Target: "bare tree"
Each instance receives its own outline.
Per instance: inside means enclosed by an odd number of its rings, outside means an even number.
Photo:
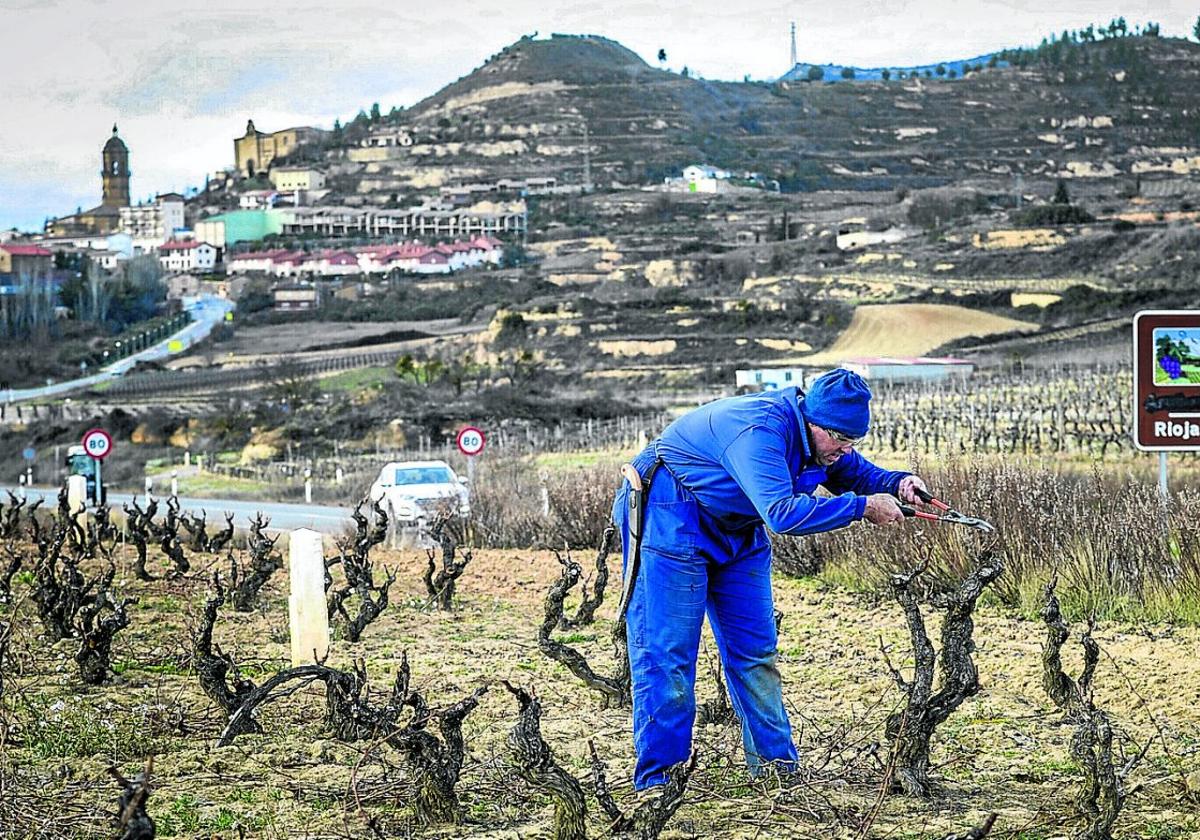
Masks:
[[[7,556],[7,564],[0,568],[0,604],[9,604],[12,599],[12,580],[24,563],[24,555],[16,549],[10,541],[4,545],[4,552]]]
[[[377,500],[373,505],[376,515],[375,527],[371,527],[361,508],[368,500],[364,499],[357,504],[352,515],[357,527],[353,540],[337,540],[339,555],[325,565],[328,597],[328,612],[330,620],[340,615],[344,621],[346,637],[353,642],[359,641],[366,626],[378,618],[388,605],[389,589],[396,579],[396,571],[392,569],[385,570],[386,579],[377,585],[374,579],[374,570],[370,555],[371,549],[385,541],[388,527],[388,517]],[[345,579],[345,585],[333,590],[329,569],[334,565],[341,565]],[[357,597],[358,613],[352,617],[346,607],[352,595]]]
[[[105,586],[99,591],[95,600],[80,609],[76,624],[76,630],[80,640],[80,646],[75,656],[83,683],[90,685],[102,685],[111,671],[111,651],[113,639],[116,633],[128,626],[129,620],[126,607],[137,602],[137,598],[127,598],[117,602]],[[101,612],[106,610],[108,614],[101,618]]]
[[[609,576],[607,558],[614,544],[616,536],[616,527],[611,521],[602,533],[600,546],[595,559],[595,575],[592,594],[588,593],[588,583],[585,579],[581,585],[581,602],[574,618],[564,614],[560,621],[559,629],[563,630],[572,629],[588,625],[593,622],[596,611],[603,602]],[[559,562],[564,563],[563,559],[559,557]],[[569,560],[570,553],[568,548],[567,555]]]
[[[59,522],[37,542],[38,559],[34,572],[35,577],[33,595],[39,616],[48,635],[56,641],[73,636],[75,618],[80,609],[94,602],[98,592],[108,588],[115,575],[115,567],[110,563],[106,571],[90,579],[86,578],[79,569],[80,557],[64,552],[69,530]]]
[[[437,568],[436,555],[433,549],[427,550],[427,566],[424,576],[425,587],[430,599],[440,610],[452,611],[457,579],[462,575],[472,558],[472,553],[469,547],[461,550],[461,559],[456,559],[456,554],[461,547],[462,537],[461,522],[455,509],[447,507],[435,516],[430,528],[430,534],[439,544],[442,552],[441,569]]]
[[[237,727],[233,727],[232,720],[256,686],[254,682],[242,676],[233,659],[213,643],[213,633],[220,606],[225,603],[225,591],[218,573],[214,573],[212,580],[213,591],[205,602],[200,624],[193,636],[193,661],[200,684],[206,695],[221,707],[228,721],[226,731],[231,732],[230,740],[238,734],[258,733],[262,731],[258,723],[249,715],[240,718]]]
[[[17,497],[12,491],[8,489],[7,493],[11,502],[3,511],[0,521],[0,539],[10,539],[16,537],[20,530],[21,511],[25,507],[26,501]]]
[[[202,509],[199,516],[184,514],[180,515],[180,522],[190,537],[190,549],[195,552],[210,552],[210,542],[207,532],[207,516],[206,511]]]
[[[611,834],[634,834],[640,840],[655,840],[682,803],[683,794],[695,768],[697,756],[694,749],[688,759],[667,769],[667,782],[660,786],[659,795],[641,803],[631,814],[626,815],[615,802],[608,787],[604,763],[600,758],[593,742],[589,740],[588,745],[592,760],[593,777],[597,800],[610,822]]]
[[[181,526],[179,499],[172,495],[167,501],[167,513],[161,524],[156,527],[153,521],[148,519],[147,524],[157,535],[162,552],[172,561],[172,567],[166,575],[170,578],[180,578],[190,570],[190,564],[185,553],[182,542],[179,538],[179,530]]]
[[[208,541],[208,549],[211,553],[216,554],[223,550],[231,543],[234,533],[234,526],[233,524],[234,514],[226,512],[225,516],[226,526]]]
[[[335,736],[348,741],[377,735],[402,755],[412,774],[416,790],[412,804],[418,819],[425,825],[457,823],[461,816],[456,787],[465,757],[465,744],[462,733],[463,721],[477,706],[488,686],[480,687],[463,699],[442,710],[433,710],[420,694],[409,689],[410,673],[405,654],[388,703],[382,709],[370,706],[363,694],[366,683],[365,672],[359,662],[353,672],[343,672],[318,663],[304,665],[279,672],[258,686],[252,686],[238,696],[239,702],[217,743],[218,747],[229,745],[239,733],[260,731],[252,718],[255,711],[268,702],[291,694],[315,680],[326,683],[326,725]],[[413,710],[403,727],[398,720],[405,708]],[[428,730],[436,722],[440,737]],[[285,690],[287,683],[299,683]]]
[[[124,505],[126,516],[126,536],[134,544],[137,556],[134,566],[134,573],[139,580],[150,581],[156,579],[146,570],[148,541],[153,538],[151,527],[153,512],[157,505],[152,499],[146,511],[142,509],[134,498],[128,503]]]
[[[564,665],[590,688],[600,693],[605,707],[621,707],[631,705],[630,670],[627,651],[625,619],[621,618],[614,627],[612,638],[616,654],[617,672],[611,677],[598,674],[579,651],[553,637],[554,630],[563,622],[564,601],[568,591],[579,582],[582,574],[579,564],[568,556],[556,555],[563,569],[560,577],[550,588],[544,601],[544,618],[538,629],[537,639],[539,650],[548,657]]]
[[[1043,648],[1043,685],[1049,697],[1075,726],[1068,752],[1082,769],[1083,781],[1075,799],[1075,807],[1087,822],[1074,836],[1074,840],[1111,840],[1113,827],[1123,807],[1125,795],[1122,781],[1144,757],[1150,745],[1150,741],[1121,767],[1115,766],[1113,754],[1113,728],[1106,713],[1094,706],[1093,683],[1100,650],[1093,637],[1094,619],[1090,619],[1081,641],[1084,651],[1084,666],[1077,682],[1067,675],[1062,669],[1061,648],[1069,637],[1069,629],[1062,617],[1056,594],[1057,580],[1053,578],[1044,589],[1043,619],[1048,629]]]
[[[933,791],[929,777],[930,743],[936,729],[967,699],[980,691],[977,669],[971,656],[974,650],[972,617],[976,602],[985,587],[1002,573],[1004,567],[986,551],[976,568],[969,573],[954,592],[931,600],[934,605],[947,611],[941,626],[941,652],[937,660],[926,631],[914,582],[925,569],[924,565],[905,574],[892,575],[893,593],[904,609],[915,657],[913,680],[908,682],[888,663],[894,679],[906,698],[905,708],[887,717],[886,734],[892,750],[891,759],[895,769],[895,784],[909,796],[928,797]],[[941,688],[934,694],[935,665]]]
[[[274,548],[280,537],[269,538],[262,532],[268,523],[259,512],[251,522],[251,533],[248,540],[249,565],[245,570],[240,567],[232,551],[228,553],[232,591],[232,605],[237,612],[249,612],[253,610],[261,589],[283,565],[282,557]]]
[[[1077,682],[1064,673],[1061,656],[1061,649],[1069,637],[1070,631],[1062,616],[1056,593],[1057,579],[1053,578],[1044,588],[1042,618],[1047,627],[1047,636],[1043,645],[1043,688],[1058,708],[1065,712],[1069,720],[1079,720],[1085,713],[1085,698],[1091,697],[1091,687],[1101,650],[1093,638],[1094,620],[1089,619],[1087,630],[1081,638],[1081,644],[1084,649],[1084,667]]]
[[[517,699],[519,707],[519,720],[508,736],[508,746],[517,763],[518,771],[523,779],[535,789],[548,791],[554,801],[555,809],[552,836],[555,840],[585,840],[587,808],[583,789],[578,780],[555,761],[551,748],[542,737],[540,731],[541,705],[537,698],[525,690],[506,681],[502,681],[507,690]]]
[[[113,766],[109,766],[109,773],[123,788],[118,804],[118,812],[116,816],[117,827],[120,832],[117,836],[117,840],[155,840],[155,823],[146,810],[146,804],[153,789],[149,781],[153,763],[153,755],[147,761],[145,770],[131,781],[127,779]]]

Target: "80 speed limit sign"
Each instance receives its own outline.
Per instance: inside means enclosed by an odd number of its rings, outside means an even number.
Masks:
[[[97,427],[86,432],[82,439],[82,445],[87,455],[96,459],[102,459],[111,453],[113,443],[111,436],[104,430]]]
[[[484,433],[478,427],[468,426],[459,431],[456,440],[457,447],[465,456],[474,456],[479,454],[484,448],[486,444],[486,439]]]

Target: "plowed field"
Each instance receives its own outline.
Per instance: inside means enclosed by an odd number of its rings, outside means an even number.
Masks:
[[[861,356],[921,356],[952,340],[969,336],[981,336],[1018,330],[1037,330],[1037,324],[1004,317],[968,308],[942,304],[882,304],[857,307],[849,326],[827,351],[802,358],[806,364],[834,364],[847,358]]]

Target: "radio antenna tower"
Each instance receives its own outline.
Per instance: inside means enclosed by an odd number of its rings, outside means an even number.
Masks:
[[[796,26],[794,21],[790,23],[790,68],[794,68],[798,62],[796,44]]]

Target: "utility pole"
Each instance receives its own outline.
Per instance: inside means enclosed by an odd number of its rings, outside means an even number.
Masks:
[[[794,68],[798,61],[796,43],[796,25],[793,20],[790,24],[790,68]]]

